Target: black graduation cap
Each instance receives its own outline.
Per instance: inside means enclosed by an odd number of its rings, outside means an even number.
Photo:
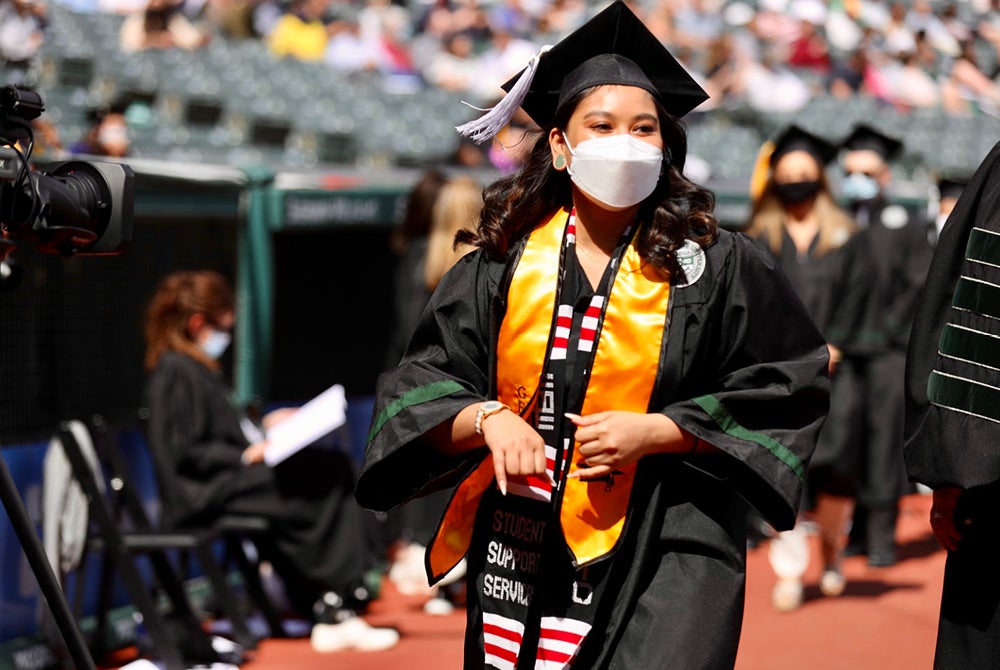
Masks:
[[[943,199],[949,197],[956,198],[960,197],[964,189],[968,184],[970,180],[969,175],[949,174],[944,174],[938,177],[937,184],[939,198]]]
[[[774,148],[770,157],[770,164],[772,168],[780,157],[793,151],[802,150],[810,154],[822,165],[828,164],[833,158],[837,151],[837,146],[830,142],[816,135],[805,130],[798,125],[792,124],[781,133],[774,141]]]
[[[550,124],[557,110],[568,98],[590,87],[608,84],[637,86],[650,92],[672,116],[681,117],[705,101],[709,96],[622,0],[617,0],[550,49],[543,49],[526,68],[501,86],[508,94],[488,115],[458,128],[460,132],[476,139],[486,139],[496,134],[520,105],[540,128]]]
[[[903,146],[902,142],[885,134],[866,124],[857,124],[850,135],[842,142],[842,148],[849,151],[860,150],[873,150],[886,161],[891,160]]]

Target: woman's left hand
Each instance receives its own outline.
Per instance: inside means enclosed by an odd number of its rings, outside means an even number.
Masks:
[[[268,445],[267,441],[261,441],[250,445],[242,452],[241,461],[246,465],[261,463],[264,461],[264,455]]]
[[[577,444],[576,453],[579,469],[570,475],[584,480],[603,477],[634,463],[647,453],[679,451],[685,450],[684,437],[674,422],[661,413],[650,414],[621,411],[606,411],[583,417],[571,414],[566,415],[577,427],[575,437]],[[687,448],[691,448],[689,436]]]

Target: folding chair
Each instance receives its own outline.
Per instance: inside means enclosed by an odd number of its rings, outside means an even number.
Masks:
[[[141,617],[154,653],[167,670],[184,670],[189,666],[182,652],[182,645],[203,650],[211,649],[211,641],[189,601],[183,585],[168,557],[167,551],[176,549],[194,551],[233,626],[234,639],[246,648],[252,648],[256,643],[236,605],[236,599],[211,549],[218,536],[215,532],[154,532],[140,504],[137,510],[128,502],[132,492],[120,476],[112,476],[111,483],[116,502],[126,509],[118,510],[102,492],[80,445],[80,440],[92,440],[91,432],[81,421],[61,422],[56,438],[66,453],[74,474],[88,500],[91,519],[97,533],[89,547],[104,551],[105,560],[98,606],[98,625],[94,640],[99,648],[103,643],[111,597],[112,572],[120,577],[130,599]],[[169,602],[172,617],[182,625],[183,634],[171,627],[157,606],[151,591],[144,582],[137,559],[141,554],[149,558],[156,581]],[[132,528],[124,531],[125,523],[118,511],[126,511]],[[100,458],[112,452],[94,445]]]
[[[243,547],[244,540],[253,541],[267,535],[270,530],[270,522],[266,517],[246,514],[224,514],[204,530],[210,530],[223,539],[225,550],[223,563],[227,566],[235,563],[242,577],[248,595],[267,623],[271,637],[285,637],[286,633],[280,612],[266,592],[261,581],[259,561],[250,559]],[[161,501],[173,499],[176,494],[169,495],[176,488],[171,480],[170,465],[145,442],[145,446],[153,467]],[[108,442],[107,429],[101,416],[93,416],[91,429],[100,441]],[[119,453],[115,453],[118,472],[126,472],[127,468]],[[190,531],[188,527],[170,528],[163,525],[161,520],[160,529],[186,533]],[[140,423],[144,428],[144,423],[140,417]]]

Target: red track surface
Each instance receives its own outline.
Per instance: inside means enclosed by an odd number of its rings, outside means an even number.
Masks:
[[[798,611],[778,614],[770,606],[770,591],[774,581],[764,545],[750,552],[748,561],[747,602],[737,670],[882,670],[886,668],[917,670],[931,668],[945,555],[931,535],[927,521],[931,497],[915,495],[904,499],[899,525],[901,561],[892,568],[869,568],[862,557],[847,558],[843,568],[849,584],[842,597],[831,599],[821,596],[816,585],[821,568],[814,558],[806,575],[806,601]],[[375,625],[396,626],[403,636],[398,646],[386,652],[319,654],[312,652],[307,639],[264,641],[254,660],[244,666],[248,670],[460,670],[464,616],[460,611],[446,617],[430,617],[421,612],[422,599],[400,596],[388,582],[381,600],[374,605],[368,620]]]

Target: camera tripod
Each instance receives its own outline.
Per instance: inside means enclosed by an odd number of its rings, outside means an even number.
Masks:
[[[29,517],[4,459],[0,456],[0,501],[5,509],[35,577],[52,613],[74,667],[78,670],[96,670],[96,666],[63,593],[61,586],[53,571]]]

